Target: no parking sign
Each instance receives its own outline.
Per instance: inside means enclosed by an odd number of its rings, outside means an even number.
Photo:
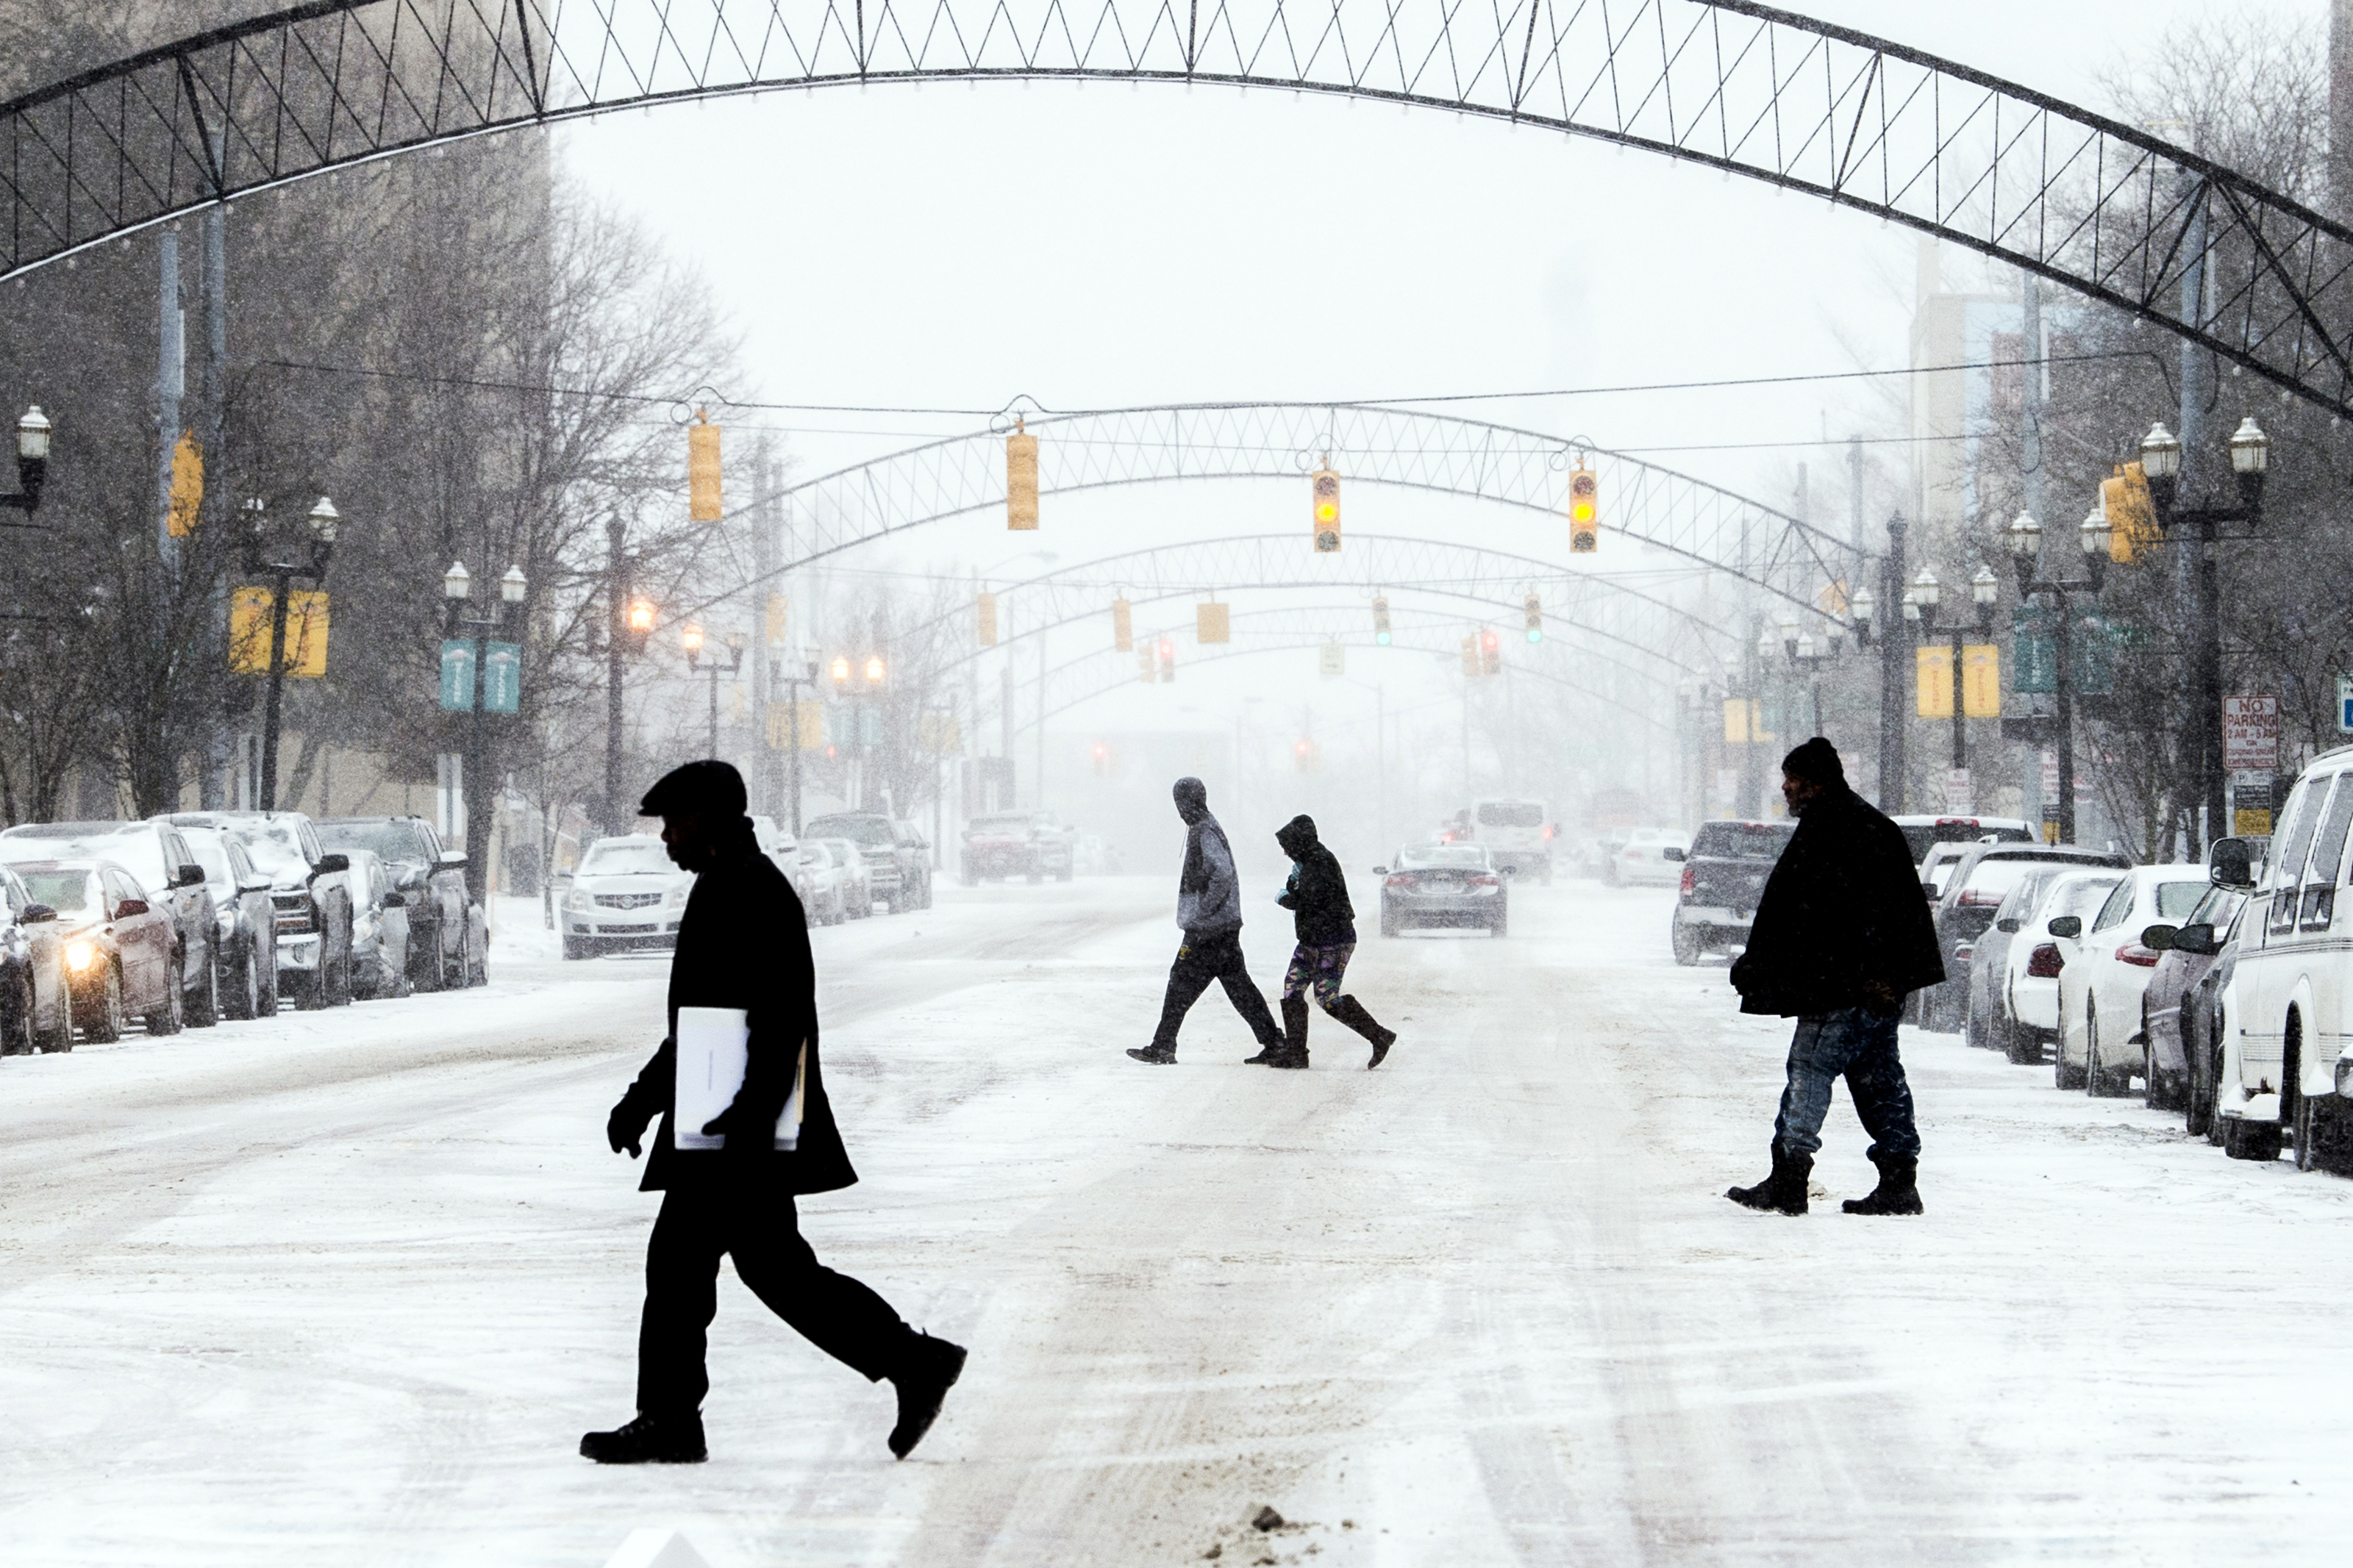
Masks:
[[[2338,725],[2340,731],[2353,733],[2353,675],[2339,675],[2337,684],[2337,694],[2339,711]]]

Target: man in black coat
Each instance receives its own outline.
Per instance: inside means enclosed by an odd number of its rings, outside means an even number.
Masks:
[[[796,1196],[842,1189],[856,1182],[822,1083],[812,959],[803,909],[786,877],[756,844],[740,773],[723,761],[686,763],[658,782],[640,805],[641,815],[660,816],[670,858],[698,877],[681,919],[667,1001],[670,1032],[608,1118],[609,1145],[637,1157],[647,1123],[661,1117],[640,1189],[665,1194],[649,1242],[638,1351],[638,1417],[616,1430],[584,1436],[581,1453],[601,1463],[701,1462],[706,1455],[699,1407],[707,1390],[706,1331],[715,1313],[719,1260],[731,1255],[743,1283],[807,1338],[871,1381],[893,1380],[900,1413],[888,1446],[902,1458],[928,1429],[965,1361],[965,1349],[914,1331],[871,1288],[821,1266],[797,1229]],[[673,1130],[678,1016],[681,1006],[743,1010],[747,1016],[746,1070],[733,1103],[701,1131],[724,1140],[720,1149],[679,1148]],[[777,1150],[778,1124],[798,1079],[803,1114],[792,1149]]]
[[[1915,1172],[1920,1147],[1911,1098],[1896,1047],[1904,996],[1945,979],[1934,929],[1909,847],[1899,827],[1847,786],[1841,760],[1830,742],[1816,736],[1784,758],[1783,795],[1799,824],[1758,900],[1747,948],[1730,972],[1745,1012],[1797,1017],[1767,1180],[1753,1187],[1730,1189],[1726,1196],[1749,1207],[1796,1215],[1808,1212],[1808,1181],[1834,1081],[1843,1075],[1859,1117],[1873,1140],[1868,1154],[1881,1176],[1871,1195],[1841,1205],[1852,1214],[1920,1214]]]
[[[1219,982],[1261,1046],[1261,1061],[1283,1047],[1272,1016],[1249,971],[1239,936],[1243,921],[1238,873],[1224,830],[1208,808],[1206,786],[1198,777],[1177,779],[1171,791],[1176,808],[1187,831],[1186,854],[1180,868],[1176,922],[1185,935],[1167,977],[1162,1015],[1150,1045],[1126,1050],[1130,1058],[1151,1065],[1174,1065],[1178,1030],[1187,1013],[1213,980]]]
[[[1295,864],[1278,904],[1294,912],[1296,947],[1287,972],[1281,1001],[1285,1038],[1282,1047],[1270,1047],[1250,1060],[1278,1068],[1308,1068],[1306,996],[1311,988],[1318,1005],[1330,1016],[1364,1037],[1373,1047],[1367,1068],[1378,1067],[1398,1037],[1377,1022],[1353,995],[1341,993],[1346,967],[1357,939],[1345,875],[1333,851],[1321,844],[1313,818],[1303,813],[1275,833],[1278,844]]]

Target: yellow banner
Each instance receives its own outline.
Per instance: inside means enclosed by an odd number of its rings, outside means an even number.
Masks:
[[[325,675],[329,628],[329,595],[322,590],[294,590],[289,595],[282,673],[288,678],[318,679]],[[229,667],[233,674],[269,675],[274,593],[267,586],[242,586],[231,591]]]
[[[765,627],[765,640],[770,647],[781,647],[786,640],[787,618],[787,601],[785,595],[772,594],[766,599]]]
[[[1952,669],[1951,650],[1947,644],[1920,646],[1915,651],[1915,711],[1918,717],[1932,719],[1950,719],[1953,713]]]
[[[2151,493],[2141,463],[2134,462],[2116,468],[2116,477],[2102,482],[2103,506],[2111,529],[2109,552],[2112,563],[2131,563],[2138,551],[2158,544],[2162,539],[2155,520]]]
[[[1777,738],[1765,728],[1760,702],[1756,700],[1729,699],[1724,702],[1724,740],[1728,744],[1761,743],[1773,742]]]
[[[1970,718],[1999,718],[2001,713],[2000,653],[1998,645],[1967,645],[1963,650],[1963,689],[1965,716]]]
[[[995,646],[998,639],[997,611],[997,596],[990,592],[977,595],[976,604],[978,645],[984,647]]]
[[[804,751],[822,751],[826,744],[825,705],[816,699],[798,701],[798,737],[800,749]]]
[[[196,531],[204,489],[204,467],[202,452],[190,431],[185,431],[174,447],[171,470],[168,532],[172,537],[187,538]]]
[[[953,715],[925,711],[918,716],[917,741],[919,749],[938,755],[959,754],[962,750],[959,723]]]

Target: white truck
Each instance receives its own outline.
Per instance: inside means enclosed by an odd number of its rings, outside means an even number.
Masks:
[[[1548,886],[1553,879],[1553,848],[1557,832],[1545,802],[1517,798],[1492,797],[1480,799],[1459,810],[1440,829],[1443,842],[1477,844],[1488,849],[1491,862],[1501,871],[1516,878],[1533,872],[1540,882]]]

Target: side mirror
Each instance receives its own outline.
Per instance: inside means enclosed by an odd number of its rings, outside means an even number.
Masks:
[[[177,868],[177,874],[173,885],[176,888],[201,886],[206,881],[202,867],[194,863],[184,863]]]
[[[2172,950],[2176,945],[2179,929],[2175,924],[2154,923],[2143,929],[2138,941],[2142,947],[2159,952]]]
[[[39,903],[26,905],[17,917],[18,924],[32,924],[55,921],[58,918],[57,910],[53,907]]]
[[[1390,868],[1385,866],[1376,866],[1371,868],[1371,874],[1377,876],[1387,876]]]
[[[2244,837],[2232,837],[2217,839],[2210,847],[2208,858],[2209,879],[2212,885],[2241,890],[2252,889],[2254,885],[2253,844]]]
[[[2174,950],[2195,954],[2211,955],[2219,952],[2220,944],[2211,922],[2195,922],[2179,928],[2173,935],[2172,943]]]
[[[406,908],[406,900],[401,893],[395,891],[385,893],[379,906],[384,910]]]
[[[2015,933],[2021,930],[2021,921],[2015,917],[2006,917],[1996,921],[1996,929],[2006,933]]]
[[[1672,862],[1683,862],[1686,858],[1686,851],[1679,847],[1668,846],[1662,849],[1662,859]]]
[[[439,859],[438,863],[441,867],[450,868],[464,868],[469,863],[468,857],[464,851],[445,849]]]
[[[114,919],[124,919],[150,912],[150,904],[142,899],[124,899],[117,905]]]
[[[350,867],[350,861],[347,854],[340,852],[323,854],[313,868],[313,875],[321,875],[347,872]]]
[[[1926,899],[1930,901],[1936,901],[1939,896],[1939,891],[1936,883],[1924,881],[1921,885],[1923,893]]]
[[[2064,940],[2079,940],[2083,930],[2082,919],[2077,916],[2069,915],[2052,918],[2045,927],[2050,935]]]

